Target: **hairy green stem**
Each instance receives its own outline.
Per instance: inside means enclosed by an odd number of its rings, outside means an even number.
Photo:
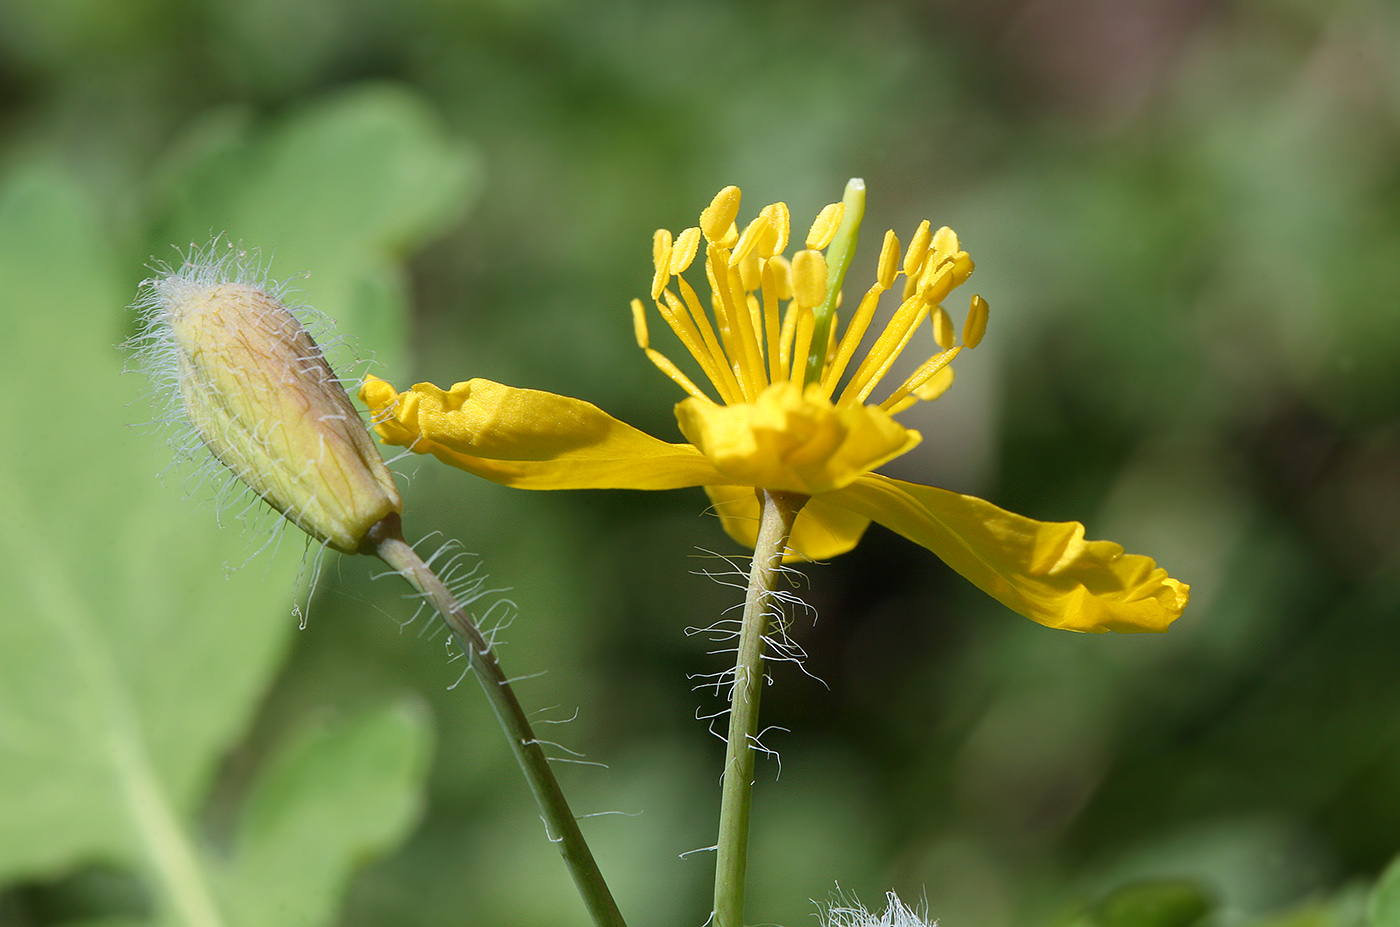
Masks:
[[[399,573],[434,604],[468,656],[469,662],[500,724],[535,797],[552,843],[556,844],[596,925],[603,927],[625,927],[625,923],[551,769],[546,756],[489,643],[443,583],[402,538],[400,517],[393,513],[371,528],[361,549],[374,554]]]
[[[762,511],[744,608],[730,700],[730,713],[725,764],[723,773],[714,903],[715,927],[742,927],[754,761],[754,743],[758,730],[758,712],[764,673],[763,654],[777,576],[781,568],[782,556],[799,510],[808,497],[791,493],[758,490]]]

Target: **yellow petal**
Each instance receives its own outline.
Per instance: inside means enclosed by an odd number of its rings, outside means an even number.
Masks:
[[[816,384],[803,392],[787,380],[767,387],[754,402],[720,406],[705,400],[687,399],[675,408],[682,433],[729,478],[723,482],[813,495],[846,485],[858,477],[918,444],[919,433],[905,429],[880,409],[854,404],[836,408]]]
[[[1045,523],[1009,512],[977,498],[869,474],[823,500],[873,520],[934,552],[960,574],[1013,610],[1044,625],[1078,631],[1163,631],[1181,614],[1189,599],[1189,586],[1173,579],[1148,556],[1126,554],[1116,542],[1083,540],[1084,528],[1079,522]]]
[[[446,391],[425,382],[401,394],[384,380],[369,376],[359,394],[371,409],[376,430],[385,442],[409,447],[417,453],[431,453],[442,461],[495,482],[526,489],[573,489],[596,488],[669,489],[728,482],[694,447],[658,440],[612,417],[588,402],[542,391],[518,389],[480,378],[460,383]]]
[[[791,554],[784,558],[785,562],[804,560],[827,560],[853,549],[870,523],[869,519],[839,507],[827,505],[822,495],[809,500],[799,512],[788,545]],[[746,486],[705,486],[714,510],[719,517],[725,530],[735,541],[749,549],[754,547],[759,523],[760,509],[754,488]]]

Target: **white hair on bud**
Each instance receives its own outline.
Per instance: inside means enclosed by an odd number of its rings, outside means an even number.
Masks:
[[[180,394],[180,350],[168,317],[180,294],[224,283],[240,284],[257,288],[284,306],[311,335],[324,360],[326,351],[344,343],[329,317],[305,303],[293,283],[297,276],[281,282],[270,277],[270,262],[259,250],[240,248],[216,235],[205,247],[190,243],[176,264],[154,260],[148,267],[154,274],[143,281],[131,307],[137,316],[137,331],[120,346],[129,352],[150,386],[145,395],[157,410],[156,417],[139,425],[154,429],[176,453],[169,466],[188,464],[191,468],[183,482],[185,496],[196,498],[211,479],[216,483],[211,494],[217,520],[232,511],[234,520],[247,527],[251,515],[254,534],[263,534],[268,517],[274,522],[267,541],[249,557],[253,559],[274,541],[287,521],[284,515],[259,504],[261,498],[218,460],[189,420]]]
[[[287,521],[305,529],[317,549],[311,564],[312,587],[319,575],[326,545],[353,551],[359,524],[379,517],[379,509],[399,508],[397,493],[368,435],[354,433],[364,426],[326,356],[324,346],[340,344],[330,319],[301,302],[289,281],[273,282],[261,253],[240,248],[217,237],[206,246],[189,245],[177,266],[156,261],[131,308],[137,313],[138,331],[122,345],[147,377],[156,417],[148,422],[176,451],[173,463],[191,464],[183,489],[192,498],[212,479],[217,485],[212,494],[217,520],[230,511],[240,524],[264,531],[270,516],[273,529],[249,561],[279,540]],[[286,400],[251,399],[250,388],[294,393],[305,400],[306,416],[289,415]],[[323,483],[322,472],[351,473],[336,483]],[[299,605],[293,610],[304,626],[305,614]]]

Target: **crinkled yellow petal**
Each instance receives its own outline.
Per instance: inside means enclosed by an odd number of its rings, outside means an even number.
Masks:
[[[815,495],[845,486],[863,474],[914,447],[921,437],[877,408],[858,405],[834,406],[815,383],[804,392],[785,380],[767,387],[755,401],[725,406],[694,398],[679,403],[675,411],[683,434],[727,477],[726,483]]]
[[[784,558],[785,562],[804,560],[826,560],[847,552],[855,547],[870,523],[869,519],[837,506],[828,505],[824,496],[817,496],[809,500],[798,513],[788,545],[791,554]],[[760,508],[755,488],[746,486],[705,486],[706,490],[726,532],[737,542],[749,549],[754,548],[760,519]]]
[[[542,391],[519,389],[479,378],[457,384],[447,391],[425,382],[402,394],[380,378],[369,377],[359,392],[373,414],[376,431],[386,443],[405,446],[495,482],[526,489],[564,489],[613,488],[659,490],[731,482],[692,446],[664,442],[621,422],[588,402]]]
[[[1013,610],[1046,626],[1079,631],[1163,631],[1181,614],[1189,599],[1189,586],[1172,578],[1149,557],[1125,553],[1120,545],[1107,541],[1085,541],[1083,525],[1077,522],[1040,522],[1007,511],[974,497],[869,474],[825,498],[826,503],[874,520],[935,553],[959,573]]]

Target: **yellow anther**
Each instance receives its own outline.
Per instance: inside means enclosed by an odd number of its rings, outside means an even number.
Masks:
[[[700,226],[706,238],[711,242],[720,243],[728,236],[739,210],[741,195],[739,188],[731,185],[724,188],[715,196],[710,204],[700,215]]]
[[[701,230],[697,227],[691,227],[682,232],[675,240],[671,254],[670,270],[672,275],[678,275],[688,269],[696,256]]]
[[[947,350],[954,346],[955,340],[955,334],[953,322],[948,312],[941,306],[935,306],[932,311],[932,323],[934,338],[940,349]]]
[[[804,250],[796,253],[793,258],[791,271],[794,298],[800,306],[813,307],[818,305],[827,297],[828,273],[825,257],[819,250]]]
[[[938,263],[960,251],[959,241],[955,232],[948,227],[944,226],[937,231],[932,240],[932,247],[934,262]]]
[[[754,252],[759,243],[770,230],[769,221],[765,216],[760,215],[750,222],[739,237],[728,260],[731,266],[737,265]]]
[[[759,289],[762,281],[761,268],[761,258],[751,251],[737,264],[744,290],[751,293]]]
[[[773,230],[773,237],[760,242],[758,249],[761,256],[768,257],[782,254],[787,246],[790,234],[790,213],[785,203],[777,202],[764,207],[760,214],[768,218]]]
[[[633,317],[634,333],[638,346],[644,350],[649,349],[649,335],[644,306],[640,300],[633,298],[630,303]]]
[[[916,231],[910,243],[904,262],[904,270],[906,277],[915,278],[919,273],[927,256],[931,238],[930,224],[928,220],[924,220]]]
[[[773,271],[775,296],[780,300],[789,300],[793,297],[792,270],[790,262],[781,255],[776,255],[767,262],[769,266]]]
[[[935,400],[948,391],[954,381],[954,367],[946,366],[939,370],[926,382],[913,390],[913,395],[917,396],[920,400],[929,401]]]
[[[806,240],[806,248],[814,250],[825,249],[831,242],[839,228],[845,212],[845,206],[843,202],[830,204],[823,208],[814,221],[808,233]]]
[[[893,284],[899,271],[899,258],[900,244],[898,238],[892,230],[887,230],[885,237],[877,269],[877,277],[878,285],[883,289],[889,289]]]
[[[969,310],[964,326],[963,341],[966,347],[971,348],[976,347],[984,337],[989,316],[989,304],[979,295],[974,295],[971,299]]]
[[[665,229],[659,229],[654,233],[653,244],[653,260],[655,271],[651,291],[653,300],[658,298],[668,283],[672,274],[671,266],[673,245],[671,233]]]
[[[967,280],[974,270],[975,266],[967,252],[961,251],[953,255],[951,261],[953,271],[954,287],[959,286]]]

